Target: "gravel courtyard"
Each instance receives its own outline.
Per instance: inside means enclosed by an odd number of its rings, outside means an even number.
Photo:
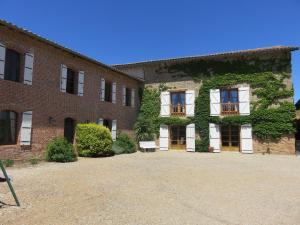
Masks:
[[[96,224],[106,225],[131,224],[138,225],[167,224],[172,225],[244,224],[300,224],[300,156],[256,155],[244,155],[237,153],[223,153],[219,154],[174,152],[156,152],[154,153],[138,153],[127,155],[121,155],[108,158],[92,159],[80,158],[78,162],[66,164],[52,163],[43,163],[33,167],[17,168],[9,169],[9,173],[14,177],[14,186],[21,203],[21,208],[0,204],[0,225],[8,224],[37,225],[47,224],[51,225]],[[0,201],[10,205],[14,203],[6,184],[0,183]]]

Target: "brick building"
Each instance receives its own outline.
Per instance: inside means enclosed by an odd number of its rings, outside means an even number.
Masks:
[[[64,136],[72,142],[74,134],[74,125],[79,122],[96,122],[110,127],[114,140],[119,130],[130,132],[135,121],[139,106],[138,90],[143,84],[142,79],[133,77],[118,70],[82,55],[23,29],[17,27],[4,21],[0,21],[0,158],[24,159],[33,155],[41,155],[48,141],[57,136]]]
[[[194,79],[195,74],[210,77],[225,75],[233,72],[238,76],[245,73],[245,68],[249,68],[248,75],[264,72],[272,73],[274,77],[284,75],[282,81],[283,88],[288,92],[292,90],[291,67],[291,52],[299,48],[283,46],[200,56],[168,59],[109,66],[6,22],[0,20],[0,158],[24,159],[34,155],[42,155],[47,142],[57,136],[64,136],[72,143],[74,136],[75,123],[94,122],[110,127],[114,140],[120,130],[131,134],[139,109],[139,93],[144,87],[151,88],[156,88],[163,83],[169,88],[161,94],[160,117],[177,117],[186,118],[195,116],[195,101],[203,84],[204,79]],[[211,122],[209,126],[209,144],[215,152],[228,151],[239,151],[243,153],[264,152],[291,154],[295,154],[295,134],[285,134],[278,140],[265,143],[252,134],[253,128],[251,123],[239,125],[221,125]],[[259,100],[253,88],[246,82],[242,82],[233,85],[214,88],[209,90],[209,116],[222,119],[232,115],[251,116],[253,104]],[[185,126],[169,125],[161,124],[157,142],[161,150],[180,150],[195,151],[195,141],[200,138],[196,131],[197,124],[191,123]],[[293,98],[291,96],[278,100],[293,103]]]

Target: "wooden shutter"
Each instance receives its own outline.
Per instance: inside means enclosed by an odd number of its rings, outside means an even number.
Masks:
[[[211,89],[210,92],[210,115],[213,116],[219,116],[220,114],[220,108],[221,110],[220,101],[220,90],[218,89]]]
[[[166,125],[160,125],[160,150],[165,151],[169,150],[168,149],[169,143],[169,133],[168,126]]]
[[[248,87],[241,87],[237,90],[239,90],[239,111],[240,115],[250,115],[250,88]]]
[[[135,107],[135,89],[131,89],[131,106],[134,107]]]
[[[218,124],[216,124],[210,123],[209,126],[209,133],[210,143],[210,147],[213,147],[214,149],[213,153],[214,152],[218,152],[222,151],[220,149],[221,142],[220,141],[220,128]]]
[[[189,117],[193,117],[194,115],[195,99],[195,94],[194,90],[189,90],[185,92],[186,112],[186,116]]]
[[[160,114],[162,117],[166,117],[170,116],[170,93],[166,91],[167,92],[161,92],[161,107]]]
[[[79,71],[78,76],[78,96],[83,96],[84,92],[84,71]]]
[[[67,78],[67,68],[66,66],[62,64],[61,67],[61,75],[60,88],[61,92],[66,92]]]
[[[30,53],[26,53],[25,55],[25,59],[24,74],[24,81],[23,83],[28,85],[32,85],[33,68],[34,56],[34,55]]]
[[[116,95],[117,89],[116,82],[113,82],[112,85],[112,103],[115,104],[116,104]]]
[[[103,125],[103,120],[104,119],[100,118],[98,119],[97,120],[97,124],[99,125]]]
[[[186,127],[186,150],[190,152],[195,152],[195,124],[188,124]]]
[[[123,86],[122,89],[122,103],[124,107],[126,104],[126,86]]]
[[[101,78],[101,82],[100,87],[101,85],[100,90],[101,88],[100,93],[100,99],[101,101],[105,101],[105,79],[103,78]]]
[[[5,66],[5,62],[6,50],[5,45],[0,42],[0,80],[3,79],[4,79]]]
[[[31,141],[32,123],[32,111],[25,111],[27,112],[23,112],[22,118],[21,131],[21,145],[31,145]]]
[[[111,131],[112,135],[112,140],[115,141],[117,137],[117,120],[112,120],[112,127]]]
[[[251,124],[246,124],[241,126],[241,152],[244,153],[253,153],[252,135],[252,128]]]

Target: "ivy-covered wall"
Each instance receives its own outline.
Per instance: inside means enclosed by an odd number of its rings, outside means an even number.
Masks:
[[[213,58],[192,60],[183,62],[157,63],[144,67],[146,82],[146,88],[143,95],[142,104],[140,114],[145,119],[152,121],[154,127],[153,129],[157,134],[159,124],[187,124],[192,121],[195,122],[197,131],[200,137],[201,141],[197,141],[197,149],[201,151],[208,149],[209,141],[209,132],[208,128],[210,122],[221,124],[242,124],[251,123],[255,137],[261,142],[278,142],[281,138],[294,133],[295,108],[293,104],[293,90],[291,80],[291,55],[290,51],[270,51],[257,54],[250,54],[235,56],[226,56]],[[251,116],[246,116],[210,117],[210,109],[209,90],[224,87],[236,86],[234,85],[245,84],[250,85],[251,91]],[[195,117],[186,119],[174,118],[159,118],[160,104],[159,94],[162,88],[167,89],[185,88],[196,90]]]

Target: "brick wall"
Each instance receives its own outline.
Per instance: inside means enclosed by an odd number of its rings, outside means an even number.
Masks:
[[[74,119],[78,122],[96,122],[97,118],[112,119],[117,119],[117,130],[132,130],[137,115],[138,107],[138,96],[136,96],[137,107],[132,107],[122,106],[122,85],[137,89],[143,84],[139,81],[84,59],[35,39],[29,36],[4,26],[0,26],[0,41],[8,47],[17,51],[22,55],[27,52],[34,53],[33,82],[32,86],[23,84],[24,57],[21,60],[21,83],[4,80],[0,80],[0,110],[11,110],[18,113],[18,145],[0,146],[0,158],[6,158],[21,159],[29,157],[33,154],[38,155],[42,155],[46,143],[54,137],[59,136],[63,136],[64,122],[65,118],[70,117]],[[82,70],[85,72],[84,91],[84,96],[80,97],[79,96],[60,92],[60,67],[62,63],[68,67],[76,71]],[[32,129],[32,143],[31,147],[24,148],[19,145],[20,134],[21,112],[33,110]],[[117,87],[116,104],[108,102],[101,102],[99,97],[100,87],[100,81],[102,77],[109,81],[113,81],[117,83]],[[49,124],[49,117],[54,119]]]

